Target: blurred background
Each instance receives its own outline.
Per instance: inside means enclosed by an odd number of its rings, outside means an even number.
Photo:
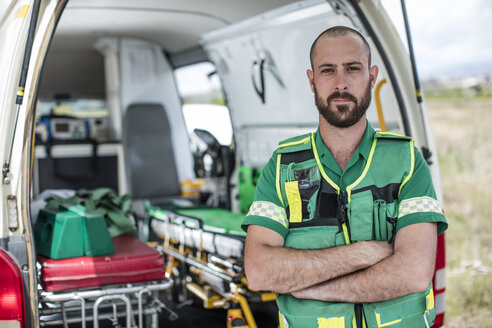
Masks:
[[[492,216],[492,138],[490,126],[492,122],[492,38],[490,34],[492,23],[492,2],[483,0],[453,1],[436,0],[432,1],[414,0],[407,2],[407,6],[419,74],[438,150],[444,196],[443,206],[449,225],[446,235],[447,282],[445,327],[492,327],[492,225],[489,221]],[[384,0],[384,4],[391,16],[401,36],[405,36],[400,12],[400,1]]]

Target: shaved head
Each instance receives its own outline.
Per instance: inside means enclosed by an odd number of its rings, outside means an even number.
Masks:
[[[316,39],[313,43],[310,50],[310,57],[311,67],[313,70],[313,61],[316,54],[316,50],[318,41],[323,38],[334,37],[342,36],[351,34],[357,36],[362,42],[364,49],[367,54],[368,58],[368,66],[370,66],[371,60],[371,53],[369,45],[361,33],[360,33],[354,29],[344,26],[334,26],[322,32]]]

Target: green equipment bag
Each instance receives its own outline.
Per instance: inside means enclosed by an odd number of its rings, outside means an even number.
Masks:
[[[56,208],[50,207],[41,210],[34,228],[37,253],[53,259],[62,259],[83,256],[96,256],[114,254],[114,248],[104,218],[100,215],[87,211],[85,207],[81,205],[66,205],[60,205]]]
[[[80,189],[74,197],[66,198],[50,197],[47,201],[46,207],[41,210],[34,228],[36,247],[39,254],[55,259],[61,259],[82,256],[95,256],[106,255],[114,253],[114,249],[111,238],[124,234],[129,234],[136,237],[137,233],[132,222],[126,215],[130,210],[131,200],[129,195],[118,196],[111,188],[100,188],[91,191]]]

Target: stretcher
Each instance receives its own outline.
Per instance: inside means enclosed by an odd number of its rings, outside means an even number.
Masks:
[[[57,260],[38,255],[40,289],[39,294],[42,306],[40,310],[40,326],[67,324],[74,322],[81,322],[83,328],[85,328],[86,322],[92,320],[95,328],[99,327],[99,320],[107,318],[116,323],[118,317],[126,316],[126,327],[136,327],[134,314],[138,319],[138,327],[144,327],[144,316],[150,318],[152,327],[157,327],[158,311],[167,307],[156,297],[159,291],[169,289],[173,282],[165,277],[165,262],[163,254],[132,236],[127,234],[112,238],[115,254],[92,257],[84,256]]]
[[[155,232],[163,236],[166,236],[190,248],[197,249],[226,258],[233,258],[236,260],[242,260],[244,244],[246,233],[239,227],[244,219],[244,215],[235,213],[219,208],[207,209],[180,209],[172,211],[162,211],[154,209],[151,215],[158,219],[152,221],[151,225]]]
[[[153,207],[148,210],[152,219],[151,226],[153,232],[163,241],[160,250],[167,255],[166,270],[174,281],[173,295],[178,303],[192,302],[191,294],[202,300],[204,308],[228,308],[227,327],[242,327],[257,328],[256,323],[249,306],[251,302],[264,302],[276,300],[275,294],[258,292],[250,289],[244,273],[243,254],[246,234],[241,228],[241,224],[244,219],[244,215],[217,208],[193,208],[166,210]]]

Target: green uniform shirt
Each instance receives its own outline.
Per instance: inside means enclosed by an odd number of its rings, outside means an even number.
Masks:
[[[318,129],[315,135],[315,142],[319,157],[325,171],[330,178],[343,190],[355,181],[361,175],[366,163],[374,137],[375,131],[368,121],[366,129],[361,142],[350,159],[344,171],[342,172],[333,156],[322,140],[320,133]],[[413,174],[408,182],[402,188],[398,199],[399,203],[405,200],[420,197],[429,197],[436,200],[436,196],[431,177],[430,171],[422,155],[416,148],[415,155],[415,164]],[[255,195],[254,202],[268,202],[283,208],[283,206],[278,197],[275,184],[277,159],[275,152],[264,168],[258,181]],[[447,224],[444,215],[435,211],[424,212],[420,211],[401,216],[397,219],[396,231],[410,224],[422,222],[438,222],[438,235],[447,229]],[[284,225],[268,216],[252,215],[248,214],[245,219],[242,225],[243,230],[247,230],[247,226],[252,224],[262,226],[275,231],[285,238],[288,233],[288,229]]]

